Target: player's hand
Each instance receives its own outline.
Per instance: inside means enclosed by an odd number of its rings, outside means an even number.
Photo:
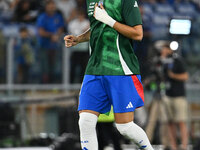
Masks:
[[[51,37],[51,41],[54,42],[58,42],[59,40],[59,36],[55,34],[56,35],[52,35]]]
[[[116,21],[111,17],[110,17],[104,8],[102,4],[100,4],[100,9],[97,4],[96,2],[94,10],[94,15],[95,19],[101,22],[110,26],[111,27],[113,27]]]
[[[72,35],[68,35],[64,37],[65,45],[65,46],[69,48],[70,47],[77,45],[79,43],[78,38],[77,36]]]

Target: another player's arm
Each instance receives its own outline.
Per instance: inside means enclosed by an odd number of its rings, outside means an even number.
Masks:
[[[64,38],[66,48],[67,47],[71,47],[76,45],[80,43],[89,41],[90,37],[90,29],[87,30],[87,31],[82,34],[77,36],[71,35],[66,35]]]

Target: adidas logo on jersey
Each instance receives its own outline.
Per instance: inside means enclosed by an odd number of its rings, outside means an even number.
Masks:
[[[134,7],[138,7],[138,4],[136,0],[134,6]]]
[[[131,102],[129,102],[128,107],[127,105],[126,109],[133,108],[133,106]]]

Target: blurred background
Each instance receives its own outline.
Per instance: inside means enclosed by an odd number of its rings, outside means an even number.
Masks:
[[[55,149],[60,150],[68,149],[73,150],[80,149],[79,138],[77,105],[79,92],[89,56],[88,43],[83,43],[72,48],[65,48],[63,39],[64,35],[69,34],[79,35],[89,28],[89,22],[87,18],[86,4],[85,0],[56,0],[52,1],[42,0],[0,0],[0,149],[9,149],[23,147],[31,147],[37,149],[51,150]],[[165,143],[161,140],[163,136],[161,129],[163,124],[162,117],[151,118],[154,106],[154,102],[159,102],[165,97],[166,85],[165,75],[163,71],[163,62],[160,62],[160,54],[164,45],[168,44],[175,53],[182,57],[189,77],[185,85],[186,89],[186,97],[188,104],[188,118],[187,122],[189,143],[188,141],[188,149],[200,150],[200,42],[200,0],[140,0],[139,3],[143,21],[144,37],[141,43],[135,42],[133,46],[139,59],[144,87],[146,104],[144,108],[136,110],[136,122],[142,126],[146,130],[150,129],[153,133],[148,133],[155,148],[161,150],[165,148]],[[134,147],[131,142],[119,136],[119,140],[124,150],[133,149]],[[112,149],[113,145],[112,140],[106,146],[107,149]],[[178,135],[176,140],[180,143],[181,136],[178,130]],[[155,109],[158,115],[160,106]],[[148,128],[152,120],[153,127]]]

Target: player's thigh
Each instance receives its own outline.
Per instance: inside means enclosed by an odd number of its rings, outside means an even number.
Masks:
[[[85,74],[82,86],[80,93],[79,100],[79,104],[78,111],[83,112],[88,111],[92,112],[97,115],[99,114],[97,113],[105,113],[110,111],[111,105],[110,100],[109,102],[108,97],[103,85],[102,86],[101,77],[102,76],[86,75]]]
[[[106,82],[105,86],[110,100],[111,100],[113,107],[114,113],[121,115],[121,113],[130,114],[132,114],[135,109],[144,105],[144,97],[143,88],[140,75],[133,75],[127,76],[129,75],[125,76],[107,76],[105,77],[107,82]]]
[[[115,122],[119,124],[128,123],[134,120],[134,112],[128,112],[124,113],[114,113],[115,118]]]
[[[177,122],[186,122],[188,119],[188,105],[187,101],[185,97],[176,97],[178,98],[174,98],[174,102],[175,116],[174,121]]]

